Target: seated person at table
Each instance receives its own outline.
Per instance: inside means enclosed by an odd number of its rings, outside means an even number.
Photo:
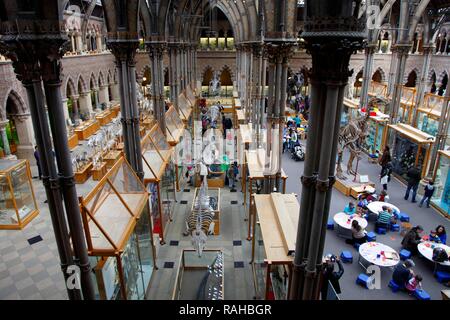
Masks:
[[[404,289],[409,280],[413,277],[413,273],[411,269],[415,266],[415,264],[411,259],[407,259],[404,263],[399,263],[395,268],[392,276],[392,280],[398,285]]]
[[[406,249],[410,251],[412,255],[414,255],[418,253],[417,245],[421,242],[421,235],[420,235],[423,231],[423,227],[419,225],[415,227],[414,227],[410,230],[408,232],[403,239],[401,243],[404,249]]]
[[[422,276],[418,274],[410,278],[406,284],[406,289],[410,295],[414,293],[416,289],[421,289],[422,287],[421,280],[422,282]]]
[[[347,238],[346,243],[351,244],[357,243],[362,244],[366,242],[367,242],[367,236],[364,228],[361,227],[357,220],[353,220],[352,223],[351,227],[352,235],[352,239],[348,239]]]
[[[430,241],[446,244],[446,231],[444,226],[442,225],[440,225],[436,227],[435,231],[431,231],[430,235],[429,236]]]
[[[344,212],[349,215],[355,214],[356,213],[356,209],[354,204],[353,202],[349,202],[349,204],[344,208]]]
[[[378,218],[375,225],[377,226],[375,227],[380,227],[388,229],[390,226],[392,215],[389,211],[387,206],[382,206],[382,211],[379,212]]]
[[[367,206],[369,202],[367,201],[366,196],[367,196],[364,192],[362,195],[361,193],[358,197],[359,203],[358,201],[358,206],[363,207],[361,208],[367,209]]]
[[[356,214],[357,214],[362,217],[363,217],[368,213],[368,209],[363,208],[360,204],[358,204],[356,210]]]

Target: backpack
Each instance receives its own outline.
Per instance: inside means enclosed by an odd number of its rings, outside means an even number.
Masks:
[[[433,250],[432,260],[436,262],[445,262],[449,260],[448,254],[447,253],[443,248],[439,247],[435,247]]]

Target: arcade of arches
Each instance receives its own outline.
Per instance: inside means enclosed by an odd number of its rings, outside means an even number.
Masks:
[[[422,275],[424,293],[437,300],[450,281],[449,263],[432,261],[434,245],[445,249],[445,229],[450,230],[450,83],[450,0],[394,1],[195,0],[117,1],[71,0],[27,1],[0,0],[0,184],[3,188],[0,197],[0,299],[131,299],[229,300],[233,299],[350,300],[407,299],[421,298],[422,291],[409,295],[388,288],[403,255],[413,254],[414,272]],[[383,268],[381,290],[367,290],[366,269],[370,264]],[[66,288],[67,266],[80,266],[80,288]],[[379,27],[370,27],[368,4],[380,8]],[[421,242],[402,243],[404,235],[414,236],[422,225]],[[333,268],[339,271],[340,290],[331,279]]]

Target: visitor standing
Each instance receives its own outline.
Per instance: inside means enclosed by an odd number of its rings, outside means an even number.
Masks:
[[[412,201],[413,203],[417,202],[416,199],[417,190],[421,179],[421,174],[418,168],[414,166],[413,166],[408,170],[407,175],[408,179],[408,183],[406,191],[404,198],[406,200],[408,200],[411,189],[413,191],[412,196]]]
[[[419,207],[422,207],[424,202],[426,201],[428,209],[430,206],[430,201],[435,189],[433,181],[428,181],[427,185],[424,188],[424,195],[421,201],[420,202]]]
[[[34,157],[35,157],[38,170],[38,176],[41,181],[42,178],[42,174],[40,161],[40,157],[38,149],[38,146],[35,146]]]
[[[379,161],[379,163],[381,166],[383,168],[388,165],[391,161],[390,149],[389,146],[385,146],[384,151],[383,149],[383,154]]]

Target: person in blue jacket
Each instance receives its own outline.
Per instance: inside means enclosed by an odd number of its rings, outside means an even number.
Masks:
[[[349,215],[355,214],[356,212],[356,208],[354,203],[353,202],[349,202],[349,204],[344,208],[344,212]]]
[[[444,244],[446,244],[446,237],[447,239],[445,227],[442,225],[438,225],[433,233],[433,231],[429,234],[430,241],[438,242]]]

